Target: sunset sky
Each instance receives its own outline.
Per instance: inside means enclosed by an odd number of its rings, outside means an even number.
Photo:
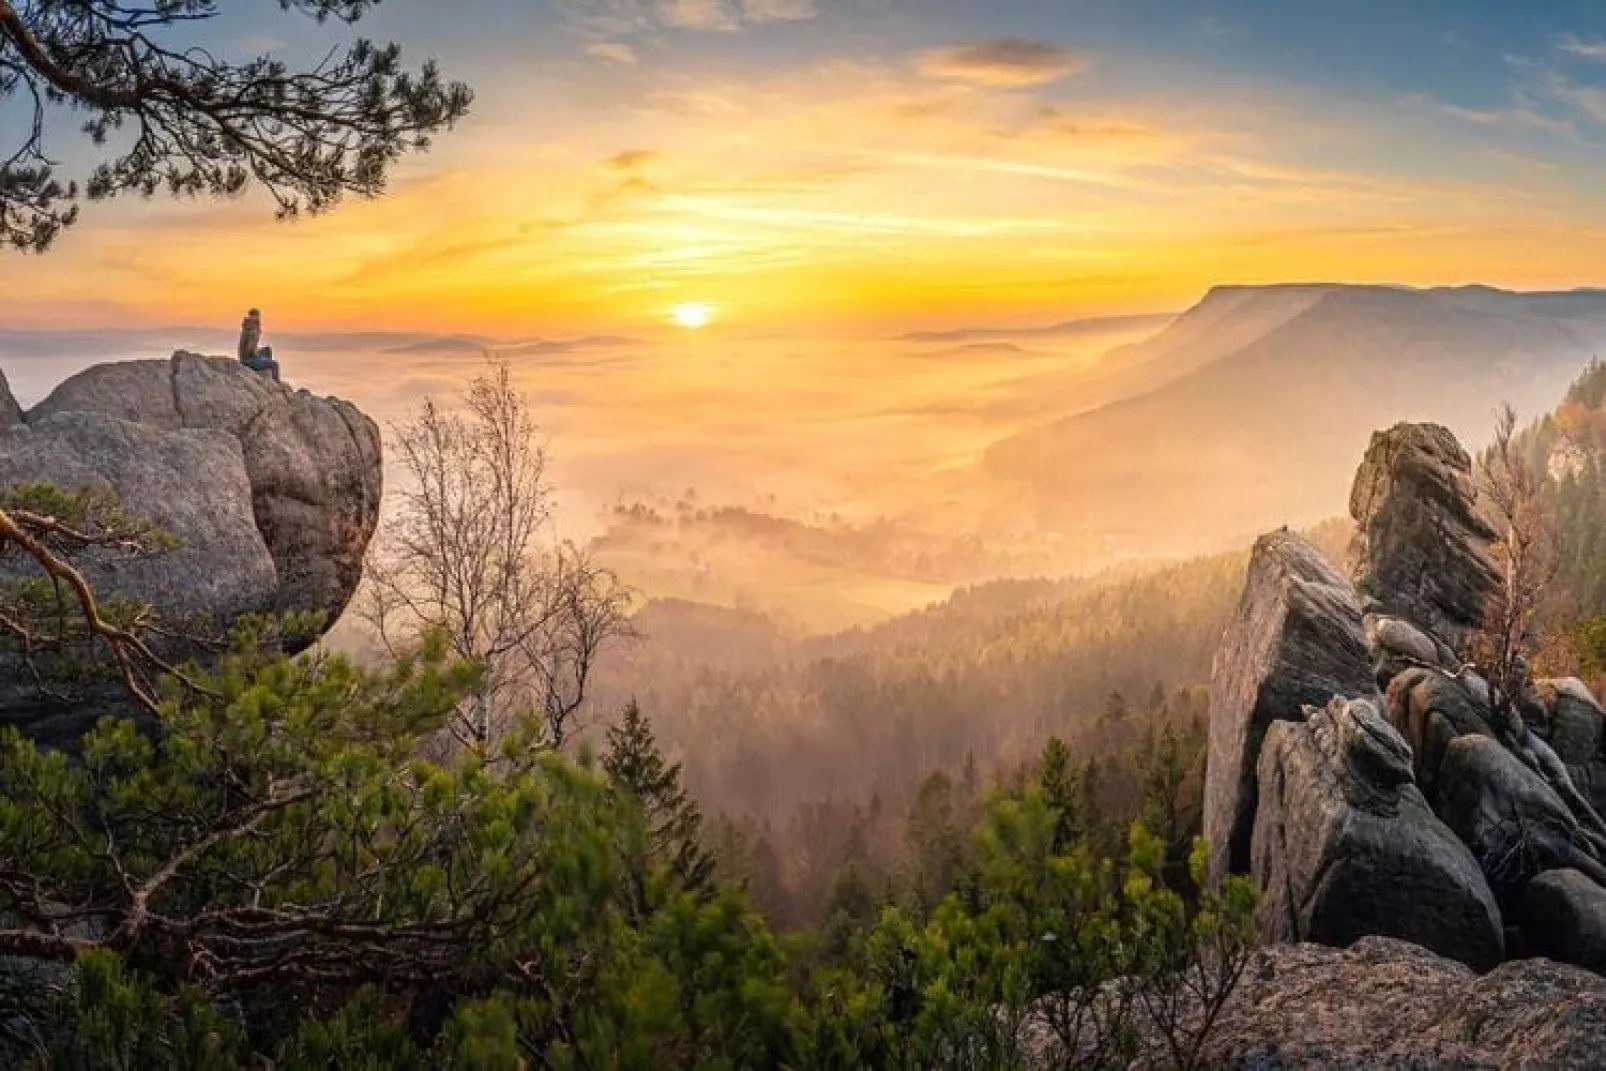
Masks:
[[[1321,279],[1562,287],[1606,283],[1606,8],[1590,2],[1361,1],[1339,4],[1070,0],[387,0],[362,32],[400,41],[415,60],[431,54],[478,93],[472,117],[398,172],[390,195],[316,220],[280,225],[260,195],[229,203],[120,202],[87,206],[83,222],[44,257],[0,256],[0,327],[234,322],[248,304],[302,330],[386,327],[521,335],[671,329],[674,307],[711,304],[715,330],[868,332],[1180,308],[1213,283]],[[239,3],[206,30],[209,46],[238,55],[273,50],[295,65],[316,61],[335,34],[261,3]],[[81,175],[94,157],[66,123],[47,147]]]

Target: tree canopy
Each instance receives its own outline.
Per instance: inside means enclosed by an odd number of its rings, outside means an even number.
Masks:
[[[444,80],[432,61],[409,71],[398,46],[357,39],[300,70],[269,54],[233,61],[204,46],[195,31],[221,13],[219,0],[162,0],[134,5],[120,0],[0,0],[0,107],[21,107],[20,139],[0,147],[0,244],[40,253],[79,218],[80,199],[101,200],[125,193],[235,196],[254,182],[271,193],[281,218],[328,210],[348,194],[371,197],[383,191],[391,165],[466,115],[473,95],[465,84]],[[81,117],[79,128],[104,157],[83,182],[62,176],[50,136],[67,113]],[[277,0],[281,11],[327,22],[357,23],[382,0]]]

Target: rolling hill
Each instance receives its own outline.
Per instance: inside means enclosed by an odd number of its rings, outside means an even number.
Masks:
[[[1343,511],[1354,466],[1373,430],[1404,419],[1444,422],[1470,445],[1486,439],[1496,403],[1506,399],[1526,416],[1549,410],[1606,336],[1606,293],[1519,294],[1478,287],[1425,290],[1366,286],[1220,287],[1154,337],[1119,355],[1170,374],[1154,388],[1100,408],[1070,415],[995,443],[966,477],[969,493],[988,504],[978,528],[993,535],[1025,528],[1058,533],[1069,554],[1091,565],[1146,555],[1194,553],[1234,544],[1277,524],[1303,525]]]

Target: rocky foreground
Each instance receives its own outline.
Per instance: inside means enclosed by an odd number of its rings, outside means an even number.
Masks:
[[[381,441],[377,425],[352,404],[284,386],[229,359],[178,352],[170,359],[99,364],[72,376],[32,409],[23,413],[0,375],[0,488],[40,481],[68,489],[103,487],[116,491],[125,512],[150,520],[175,538],[175,549],[146,558],[117,554],[88,555],[82,567],[102,596],[123,595],[154,606],[166,617],[204,617],[219,632],[245,614],[316,611],[332,625],[356,590],[368,544],[377,524],[382,490]],[[21,674],[0,664],[0,698],[0,723],[18,724],[41,740],[72,735],[78,712],[47,702],[19,683]]]
[[[1492,701],[1489,680],[1463,655],[1501,581],[1492,530],[1477,510],[1471,461],[1447,429],[1409,423],[1375,435],[1356,477],[1350,504],[1358,535],[1348,574],[1298,534],[1279,530],[1256,541],[1238,611],[1223,636],[1213,672],[1204,824],[1216,871],[1250,874],[1261,891],[1261,950],[1211,1045],[1214,1065],[1249,1067],[1606,1067],[1606,979],[1606,919],[1606,714],[1577,679],[1527,680],[1509,710]]]
[[[1344,950],[1314,944],[1274,945],[1258,951],[1204,1048],[1204,1066],[1261,1071],[1292,1069],[1446,1068],[1451,1069],[1514,1068],[1599,1069],[1606,1060],[1606,981],[1589,972],[1539,959],[1509,962],[1482,976],[1461,964],[1430,953],[1419,946],[1387,938],[1366,937]]]

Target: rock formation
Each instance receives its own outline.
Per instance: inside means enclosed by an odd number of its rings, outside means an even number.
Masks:
[[[1601,1067],[1601,1039],[1606,1036],[1606,980],[1582,970],[1542,960],[1508,962],[1481,977],[1466,967],[1404,942],[1369,936],[1342,951],[1311,944],[1271,946],[1256,953],[1207,1042],[1201,1067],[1248,1069],[1503,1068],[1589,1069]]]
[[[1277,721],[1268,732],[1259,762],[1260,797],[1253,844],[1252,873],[1263,892],[1261,937],[1268,942],[1315,941],[1343,947],[1366,935],[1399,936],[1481,970],[1496,965],[1504,954],[1501,916],[1474,856],[1434,814],[1413,781],[1411,751],[1399,734],[1369,701],[1337,699],[1303,723]]]
[[[96,413],[165,430],[216,429],[229,433],[240,445],[257,527],[279,574],[273,608],[289,611],[322,610],[333,620],[345,606],[360,580],[363,556],[377,522],[382,485],[380,436],[375,424],[350,403],[290,389],[229,359],[204,357],[180,351],[167,361],[137,361],[98,365],[69,378],[25,416],[32,424],[59,413]]]
[[[1210,701],[1209,750],[1203,821],[1215,873],[1248,868],[1253,817],[1257,802],[1257,758],[1267,729],[1277,718],[1301,718],[1304,706],[1324,706],[1333,696],[1365,694],[1370,678],[1360,607],[1348,582],[1309,541],[1285,530],[1262,536],[1255,546],[1243,595],[1215,658]]]
[[[144,558],[98,551],[82,559],[89,578],[102,595],[138,598],[169,618],[205,615],[217,632],[243,614],[318,611],[331,626],[356,590],[366,549],[377,522],[381,492],[380,439],[376,425],[349,403],[292,390],[229,360],[179,352],[167,361],[135,361],[94,366],[65,381],[15,424],[4,417],[15,404],[0,378],[0,488],[41,481],[69,489],[104,487],[115,492],[124,511],[153,522],[176,540],[176,549]],[[22,687],[0,687],[0,722],[22,724],[44,738],[59,735],[53,722],[72,717]],[[0,663],[0,679],[21,680],[17,667]]]
[[[1252,873],[1262,890],[1262,931],[1270,940],[1311,940],[1342,945],[1369,934],[1405,939],[1479,969],[1527,948],[1597,969],[1606,968],[1602,945],[1564,939],[1555,917],[1580,934],[1606,934],[1606,829],[1594,800],[1606,793],[1606,715],[1580,681],[1535,681],[1521,696],[1521,718],[1502,717],[1492,706],[1490,685],[1461,656],[1501,578],[1491,549],[1495,534],[1478,513],[1469,458],[1446,429],[1430,425],[1400,425],[1372,437],[1349,500],[1358,532],[1353,586],[1308,543],[1280,531],[1256,543],[1238,612],[1224,634],[1214,668],[1205,810],[1206,832],[1218,870]]]
[[[1358,591],[1388,613],[1413,621],[1454,649],[1460,648],[1469,630],[1481,622],[1488,597],[1501,581],[1488,549],[1495,533],[1476,511],[1470,459],[1447,428],[1425,424],[1404,424],[1374,435],[1355,479],[1349,505],[1357,525]]]
[[[7,381],[2,370],[0,370],[0,428],[23,423],[23,413],[11,392]]]

